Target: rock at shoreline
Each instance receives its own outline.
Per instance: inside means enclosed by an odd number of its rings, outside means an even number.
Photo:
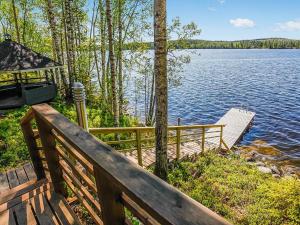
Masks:
[[[259,166],[257,167],[259,171],[263,173],[270,174],[272,173],[272,170],[270,168],[262,166]]]
[[[278,166],[272,165],[270,169],[271,169],[273,173],[280,175],[281,175],[281,173],[277,167]]]

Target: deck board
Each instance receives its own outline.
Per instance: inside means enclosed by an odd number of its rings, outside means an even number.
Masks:
[[[11,209],[9,210],[7,210],[1,213],[0,214],[0,224],[3,225],[16,225],[15,218],[14,220],[13,210]]]
[[[59,223],[56,218],[51,209],[44,195],[44,193],[42,193],[30,199],[30,203],[35,212],[37,218],[39,222],[39,224],[48,224],[59,225]]]
[[[17,222],[18,225],[36,225],[38,224],[36,220],[33,212],[31,207],[28,202],[29,201],[26,201],[21,204],[16,205],[14,208],[11,209],[15,212],[15,214]]]
[[[8,182],[6,173],[4,172],[5,173],[0,173],[0,194],[4,191],[8,190],[9,188],[9,184]]]
[[[18,178],[16,174],[15,169],[7,171],[7,176],[9,184],[9,187],[12,188],[13,188],[19,185],[19,183]]]
[[[16,174],[18,178],[19,184],[22,184],[28,181],[28,178],[23,167],[19,167],[21,168],[18,168],[14,171],[16,171]]]
[[[31,163],[28,163],[23,166],[23,167],[29,180],[34,179],[36,179],[36,175],[32,166]]]

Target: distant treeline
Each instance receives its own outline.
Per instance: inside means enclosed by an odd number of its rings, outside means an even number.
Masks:
[[[169,44],[170,47],[178,49],[300,49],[300,40],[287,39],[279,38],[270,38],[268,39],[256,39],[250,40],[228,41],[219,41],[197,40],[178,40],[170,41]],[[126,49],[131,49],[146,48],[153,49],[153,42],[147,42],[145,43],[130,43],[126,45]]]

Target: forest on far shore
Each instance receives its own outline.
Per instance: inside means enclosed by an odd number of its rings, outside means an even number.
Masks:
[[[289,39],[281,38],[267,38],[265,39],[242,40],[230,41],[220,41],[200,40],[194,39],[196,40],[173,40],[168,43],[172,48],[183,49],[300,49],[300,40]],[[131,49],[138,48],[142,45],[148,46],[148,48],[153,49],[154,47],[153,42],[140,43],[134,42],[136,43],[130,43],[126,45],[126,49]]]

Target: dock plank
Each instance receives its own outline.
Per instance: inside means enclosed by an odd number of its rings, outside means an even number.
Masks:
[[[220,118],[218,122],[215,124],[225,124],[225,126],[223,132],[223,139],[226,144],[230,150],[238,141],[239,141],[245,132],[250,126],[255,116],[254,112],[244,110],[236,108],[231,108],[224,116]],[[213,144],[211,145],[219,146],[219,139],[217,138],[212,138],[209,142],[208,144]],[[213,129],[211,129],[207,130],[211,132],[212,132],[217,130]],[[213,132],[207,135],[213,137]]]

